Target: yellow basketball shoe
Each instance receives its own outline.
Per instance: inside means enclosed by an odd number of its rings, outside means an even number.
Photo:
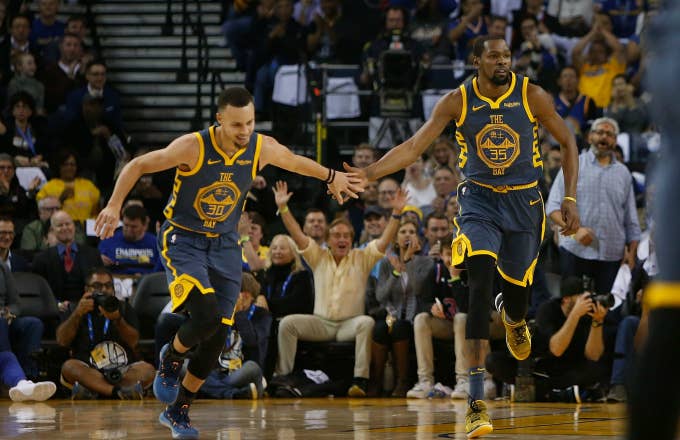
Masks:
[[[489,416],[485,402],[481,400],[469,400],[469,405],[466,413],[465,424],[467,438],[477,438],[490,433],[494,430]]]
[[[523,360],[530,356],[531,350],[531,336],[527,324],[525,320],[511,324],[506,321],[505,309],[501,309],[501,315],[502,321],[505,327],[506,333],[506,345],[513,356],[518,360]]]

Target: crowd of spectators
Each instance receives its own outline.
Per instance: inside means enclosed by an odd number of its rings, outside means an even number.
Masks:
[[[404,0],[383,1],[382,27],[357,24],[375,22],[372,16],[357,17],[356,3],[337,0],[244,0],[232,2],[223,27],[227,44],[255,97],[258,114],[267,111],[276,70],[281,65],[313,61],[359,65],[358,85],[373,88],[383,51],[398,49],[411,53],[415,65],[467,62],[474,38],[490,33],[505,37],[512,50],[515,69],[553,94],[557,109],[577,137],[581,149],[577,195],[582,227],[573,237],[560,237],[559,203],[564,191],[559,144],[539,131],[544,175],[539,183],[546,202],[546,234],[537,266],[530,308],[536,337],[530,366],[514,364],[502,343],[488,346],[486,396],[492,398],[528,370],[536,382],[536,399],[554,400],[596,398],[625,401],[622,386],[638,340],[644,336],[645,312],[640,306],[646,283],[656,272],[646,175],[654,164],[658,134],[646,108],[650,100],[641,79],[645,66],[645,35],[656,1],[559,1]],[[145,326],[156,326],[156,347],[150,355],[139,350],[141,321],[132,305],[140,278],[163,270],[155,233],[171,185],[165,175],[142,176],[124,207],[120,228],[112,238],[100,242],[88,232],[88,220],[96,216],[122,164],[129,158],[118,95],[106,82],[106,64],[83,43],[88,23],[77,15],[62,23],[55,19],[57,0],[40,0],[35,18],[21,13],[6,18],[6,35],[0,45],[1,86],[4,104],[0,127],[0,286],[2,337],[0,376],[18,400],[47,398],[56,391],[45,379],[59,380],[74,399],[105,397],[139,400],[148,390],[159,348],[185,317],[166,311]],[[278,382],[305,366],[297,364],[298,341],[354,343],[353,370],[345,372],[351,381],[342,391],[352,396],[466,397],[468,382],[463,345],[468,298],[465,270],[451,268],[451,244],[458,208],[456,188],[465,178],[458,165],[455,136],[442,136],[405,172],[370,183],[359,199],[342,206],[310,203],[272,175],[258,176],[251,188],[239,228],[244,276],[234,322],[219,363],[201,392],[213,398],[260,398],[268,380]],[[56,301],[60,321],[53,338],[70,353],[59,378],[48,378],[34,365],[40,319],[23,316],[12,273],[34,273],[47,280]],[[446,354],[455,353],[452,381],[437,385],[436,359]],[[364,167],[377,159],[380,151],[361,142],[350,159],[356,167]],[[304,371],[305,378],[317,384],[338,380],[328,371]],[[496,309],[488,311],[492,338],[504,338]],[[614,293],[613,305],[589,295]],[[574,374],[586,365],[589,375]]]

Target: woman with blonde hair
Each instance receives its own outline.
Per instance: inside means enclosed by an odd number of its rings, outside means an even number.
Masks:
[[[447,167],[459,173],[459,170],[457,165],[459,152],[454,142],[449,137],[442,135],[435,140],[428,149],[427,154],[428,158],[429,158],[425,165],[425,174],[433,177],[436,170],[441,167]]]

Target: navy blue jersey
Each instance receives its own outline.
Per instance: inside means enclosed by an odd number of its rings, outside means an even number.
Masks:
[[[187,172],[177,169],[172,194],[163,213],[170,223],[180,228],[213,236],[236,231],[247,193],[257,172],[262,140],[261,134],[253,133],[247,146],[236,152],[230,159],[217,145],[215,138],[215,127],[211,126],[207,129],[194,133],[199,141],[199,158],[195,167]]]
[[[538,139],[538,125],[528,105],[527,96],[528,78],[511,73],[510,88],[495,101],[482,95],[479,91],[476,76],[460,86],[462,101],[462,112],[457,123],[456,140],[460,146],[459,165],[466,177],[475,181],[491,185],[524,185],[538,180],[542,173],[542,163]]]

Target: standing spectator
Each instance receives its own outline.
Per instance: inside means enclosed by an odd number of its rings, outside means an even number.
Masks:
[[[100,191],[91,180],[84,178],[78,176],[78,164],[76,154],[68,150],[63,150],[58,154],[56,171],[58,172],[58,176],[49,180],[40,190],[37,194],[36,198],[39,202],[42,198],[49,196],[57,197],[61,203],[64,210],[77,222],[83,222],[90,218],[96,217],[100,207]]]
[[[99,244],[99,249],[104,265],[109,267],[112,273],[120,275],[140,275],[162,270],[158,248],[155,235],[148,232],[149,218],[144,207],[136,205],[129,205],[123,210],[122,217],[123,226],[117,230],[111,238],[102,240]]]
[[[366,397],[370,358],[370,339],[374,324],[373,318],[365,315],[365,289],[370,270],[381,257],[395,234],[407,196],[400,190],[394,201],[393,216],[380,239],[372,241],[363,249],[351,249],[354,234],[350,222],[341,218],[335,220],[328,229],[328,249],[324,250],[304,234],[286,206],[290,196],[285,183],[281,182],[277,184],[275,196],[284,224],[312,270],[314,276],[315,292],[314,315],[295,314],[284,317],[279,326],[278,346],[279,350],[276,372],[281,375],[290,373],[293,369],[298,340],[326,341],[333,340],[355,340],[355,362],[353,383],[348,392],[349,397]]]
[[[487,34],[487,29],[484,14],[484,5],[481,0],[461,0],[460,16],[449,23],[446,28],[447,36],[449,41],[456,49],[456,58],[464,61],[468,59],[468,55],[472,52],[472,46],[475,38]]]
[[[52,216],[50,220],[57,244],[36,255],[33,261],[33,271],[47,280],[59,303],[60,312],[66,311],[70,303],[76,303],[82,295],[87,280],[86,276],[92,268],[101,265],[101,257],[98,250],[84,244],[75,244],[75,224],[69,214],[64,211],[57,211]]]
[[[41,55],[46,47],[64,35],[65,29],[65,24],[57,18],[60,0],[39,0],[38,5],[38,14],[33,21],[30,39],[37,49]]]
[[[514,56],[514,65],[516,73],[521,73],[527,76],[534,82],[546,89],[550,91],[555,91],[555,78],[558,66],[557,59],[557,50],[553,41],[549,34],[539,33],[538,26],[538,22],[535,17],[527,16],[521,20],[520,27],[522,40],[519,47]]]
[[[31,32],[31,26],[30,19],[27,15],[19,14],[10,18],[9,25],[9,38],[5,38],[0,44],[0,69],[1,73],[0,82],[4,85],[8,84],[12,76],[12,57],[19,53],[32,53],[36,58],[38,54],[36,49],[29,39]]]
[[[572,50],[572,63],[579,73],[580,78],[579,87],[582,94],[592,97],[596,104],[603,108],[608,106],[611,97],[612,79],[619,74],[624,73],[626,66],[624,47],[615,36],[598,22],[592,28],[587,34],[576,43]],[[584,52],[588,46],[587,53]]]
[[[19,254],[12,252],[11,248],[15,237],[15,225],[11,218],[0,216],[0,263],[5,265],[9,270],[11,272],[27,272],[29,268],[28,262]]]
[[[646,2],[638,0],[596,0],[598,9],[610,16],[612,21],[614,34],[619,38],[628,38],[634,35],[635,33],[639,15],[644,13],[643,6]]]
[[[12,60],[15,73],[8,85],[7,94],[10,97],[21,91],[27,92],[35,100],[35,113],[41,115],[45,115],[45,102],[44,104],[45,89],[44,85],[39,81],[35,77],[37,66],[35,56],[30,53],[17,53]]]
[[[447,15],[441,2],[437,0],[418,0],[416,3],[416,8],[408,27],[408,31],[413,39],[419,43],[429,55],[433,63],[444,63],[452,61],[447,54],[443,53],[442,46],[443,27],[446,22]]]
[[[306,47],[311,59],[319,63],[358,63],[362,42],[358,42],[355,37],[356,31],[355,24],[351,18],[343,14],[340,0],[320,0],[320,12],[315,15],[309,26],[306,41]]]
[[[557,0],[548,0],[546,12],[557,25],[553,31],[559,35],[570,36],[581,36],[585,34],[591,26],[593,19],[593,0],[571,0],[567,1]]]
[[[63,364],[61,371],[64,385],[71,389],[71,398],[75,400],[96,398],[100,395],[123,399],[143,400],[144,389],[151,386],[155,372],[153,366],[143,361],[134,362],[136,349],[139,338],[138,321],[133,309],[126,303],[115,298],[115,294],[112,274],[104,268],[94,268],[86,276],[82,297],[68,308],[69,316],[57,329],[57,342],[62,346],[70,349],[72,357]]]
[[[371,350],[371,370],[368,395],[373,397],[381,395],[385,365],[388,353],[392,352],[397,374],[396,384],[391,397],[405,397],[411,385],[409,351],[414,335],[414,319],[416,315],[429,309],[433,303],[434,267],[433,259],[426,256],[415,255],[420,251],[420,242],[417,223],[404,219],[399,227],[392,250],[381,262],[377,278],[370,277],[366,292],[367,311],[376,321],[373,331]]]
[[[81,70],[82,45],[82,41],[80,37],[74,34],[64,34],[59,45],[59,58],[57,62],[48,63],[38,72],[37,77],[45,86],[45,108],[48,114],[52,114],[58,110],[66,101],[67,94],[84,83]]]
[[[8,216],[18,223],[17,227],[22,228],[36,216],[36,204],[34,199],[36,191],[40,183],[39,179],[35,179],[31,184],[31,188],[28,191],[21,187],[15,173],[15,168],[14,161],[10,155],[4,153],[0,153],[0,215]]]
[[[12,118],[6,122],[7,131],[0,138],[0,151],[12,155],[17,166],[28,167],[42,167],[46,172],[50,168],[47,162],[50,158],[52,150],[49,137],[46,132],[45,119],[36,115],[36,107],[34,98],[27,91],[20,91],[10,97],[9,102]]]
[[[573,237],[560,236],[560,259],[563,276],[585,274],[595,279],[595,288],[598,293],[607,293],[611,291],[611,287],[621,264],[626,263],[632,268],[635,264],[635,257],[640,236],[640,228],[636,210],[631,175],[627,168],[616,160],[613,153],[619,131],[618,123],[610,118],[601,118],[594,121],[590,134],[590,148],[579,155],[579,171],[576,197],[581,219],[581,226]],[[546,207],[546,211],[554,223],[561,228],[565,226],[560,214],[560,204],[564,196],[564,177],[560,170],[552,187]]]
[[[624,74],[620,74],[615,76],[612,82],[612,94],[610,104],[604,111],[604,115],[617,121],[621,131],[631,134],[638,134],[648,130],[651,121],[649,113],[645,104],[639,99],[634,97],[634,87],[628,81]]]

